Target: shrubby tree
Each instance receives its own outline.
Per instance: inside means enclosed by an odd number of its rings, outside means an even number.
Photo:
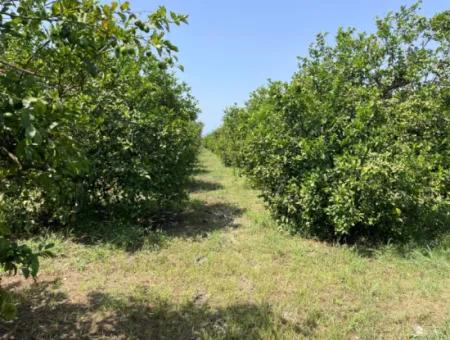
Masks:
[[[103,4],[96,0],[2,0],[0,4],[0,227],[9,229],[10,233],[4,242],[10,242],[18,233],[34,231],[44,228],[72,225],[84,213],[98,212],[104,215],[124,213],[130,221],[140,222],[178,208],[186,196],[185,185],[191,173],[200,141],[200,126],[196,121],[198,108],[186,85],[176,79],[174,69],[178,64],[176,54],[178,48],[165,38],[170,26],[186,23],[187,17],[159,8],[144,19],[130,11],[129,2]],[[0,248],[0,258],[6,248]]]
[[[143,21],[130,11],[126,2],[101,5],[96,1],[63,0],[59,1],[4,1],[1,10],[1,50],[0,105],[1,175],[3,198],[6,216],[12,216],[14,227],[28,228],[46,223],[65,224],[76,218],[76,214],[92,204],[103,206],[113,205],[131,207],[136,206],[150,213],[165,209],[179,203],[184,196],[184,185],[190,173],[199,141],[199,125],[195,122],[197,111],[196,104],[185,85],[178,82],[170,69],[177,62],[173,52],[177,50],[165,37],[170,25],[185,22],[187,17],[160,8]]]
[[[239,113],[235,118],[226,113],[223,126],[210,139],[209,143],[225,160],[234,159],[232,163],[253,180],[276,217],[291,229],[327,239],[343,238],[350,240],[363,237],[372,240],[405,239],[435,235],[450,230],[450,11],[439,13],[429,19],[417,14],[418,4],[377,20],[377,31],[372,34],[358,32],[354,29],[339,29],[334,45],[327,43],[326,35],[320,34],[310,49],[309,57],[299,59],[299,69],[288,84],[270,84],[254,93],[245,107],[235,109]],[[231,145],[241,145],[237,150]]]

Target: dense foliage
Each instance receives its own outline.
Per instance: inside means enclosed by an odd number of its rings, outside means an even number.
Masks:
[[[109,214],[125,210],[130,220],[140,220],[175,208],[185,199],[185,185],[192,170],[200,140],[200,125],[196,122],[197,106],[187,87],[175,79],[174,68],[177,64],[176,47],[164,37],[172,24],[178,25],[186,21],[186,16],[167,11],[162,6],[143,20],[130,11],[128,2],[103,4],[96,0],[5,0],[0,2],[0,227],[9,229],[13,235],[25,231],[34,231],[40,228],[72,224],[82,213],[94,211]]]
[[[377,20],[377,31],[372,34],[358,32],[354,29],[340,29],[337,33],[335,43],[330,46],[325,35],[319,35],[310,49],[309,57],[299,59],[299,69],[289,83],[270,83],[254,92],[245,106],[229,108],[225,114],[223,125],[205,139],[206,145],[221,156],[225,163],[241,168],[243,173],[252,179],[276,217],[284,224],[295,230],[324,238],[405,239],[422,235],[431,236],[450,229],[450,10],[428,18],[419,15],[415,5]]]
[[[0,81],[1,174],[3,202],[7,223],[16,224],[20,221],[23,229],[44,223],[67,223],[77,212],[94,203],[102,205],[117,204],[144,206],[147,212],[153,212],[171,206],[183,197],[184,184],[192,166],[198,142],[199,126],[195,121],[197,109],[185,86],[179,83],[167,69],[175,62],[169,53],[177,48],[163,38],[171,23],[180,24],[185,18],[161,8],[143,22],[129,11],[127,3],[100,6],[96,1],[65,0],[64,1],[3,1],[0,49],[1,76]]]

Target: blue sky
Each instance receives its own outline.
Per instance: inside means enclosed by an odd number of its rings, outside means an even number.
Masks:
[[[179,77],[188,83],[202,110],[199,119],[205,124],[204,133],[210,132],[220,125],[224,108],[235,103],[241,104],[245,102],[250,92],[262,85],[269,79],[278,80],[289,80],[297,67],[297,57],[306,55],[309,45],[320,31],[333,34],[339,26],[352,26],[360,30],[373,31],[375,18],[397,9],[402,5],[409,5],[415,2],[407,0],[275,0],[131,0],[132,10],[137,11],[150,11],[163,4],[170,10],[189,15],[189,24],[174,29],[170,35],[170,40],[180,48],[179,59],[186,69]],[[422,4],[422,14],[431,15],[441,10],[450,9],[450,0],[424,0]]]

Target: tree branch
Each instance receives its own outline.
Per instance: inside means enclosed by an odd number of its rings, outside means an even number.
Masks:
[[[5,147],[1,147],[0,149],[6,153],[9,157],[19,168],[20,169],[22,169],[22,166],[20,162],[16,156],[8,151]]]
[[[43,78],[42,76],[34,72],[27,69],[25,69],[17,65],[13,64],[10,63],[0,59],[0,64],[2,64],[8,67],[26,74],[41,78]]]

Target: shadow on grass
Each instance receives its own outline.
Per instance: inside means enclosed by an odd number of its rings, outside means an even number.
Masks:
[[[200,200],[191,200],[185,210],[180,214],[175,222],[168,228],[166,230],[168,234],[173,236],[196,237],[207,237],[210,232],[221,229],[228,228],[236,228],[240,226],[235,221],[235,219],[243,214],[245,210],[235,205],[227,203],[206,203]]]
[[[92,219],[86,220],[69,232],[74,241],[87,245],[109,244],[113,246],[130,252],[134,252],[143,249],[147,249],[156,250],[162,247],[169,241],[171,237],[204,238],[212,231],[228,228],[235,228],[239,226],[235,221],[236,218],[242,215],[245,210],[228,203],[208,203],[198,200],[190,200],[184,210],[177,214],[169,215],[164,217],[159,220],[149,221],[145,223],[133,223],[121,218],[107,221]]]
[[[199,179],[194,179],[190,182],[189,187],[189,191],[192,192],[205,192],[219,190],[225,188],[219,183],[201,180]]]
[[[104,292],[98,291],[91,292],[78,303],[71,302],[67,295],[60,291],[58,282],[53,281],[34,284],[29,288],[16,295],[24,302],[18,310],[18,318],[10,323],[0,323],[0,337],[8,339],[89,339],[95,338],[134,339],[187,339],[210,338],[239,339],[260,339],[272,335],[281,328],[287,328],[304,336],[312,336],[318,324],[309,322],[303,325],[297,324],[276,315],[269,304],[235,304],[221,308],[213,308],[205,303],[190,302],[180,305],[173,304],[168,301],[153,297],[149,294],[142,294],[138,297],[128,296],[112,296]]]
[[[212,204],[204,201],[191,199],[181,211],[176,213],[161,214],[157,216],[132,218],[125,212],[116,211],[112,214],[92,214],[83,218],[70,232],[75,240],[86,245],[108,244],[132,252],[145,248],[160,249],[172,237],[207,237],[208,233],[222,228],[237,227],[235,219],[243,214],[244,210],[234,205],[225,202]],[[223,188],[222,184],[195,179],[191,183],[190,192],[204,192],[217,190]],[[114,207],[107,210],[114,211]]]
[[[200,163],[198,163],[194,166],[193,173],[195,175],[206,174],[210,172],[205,166]]]

